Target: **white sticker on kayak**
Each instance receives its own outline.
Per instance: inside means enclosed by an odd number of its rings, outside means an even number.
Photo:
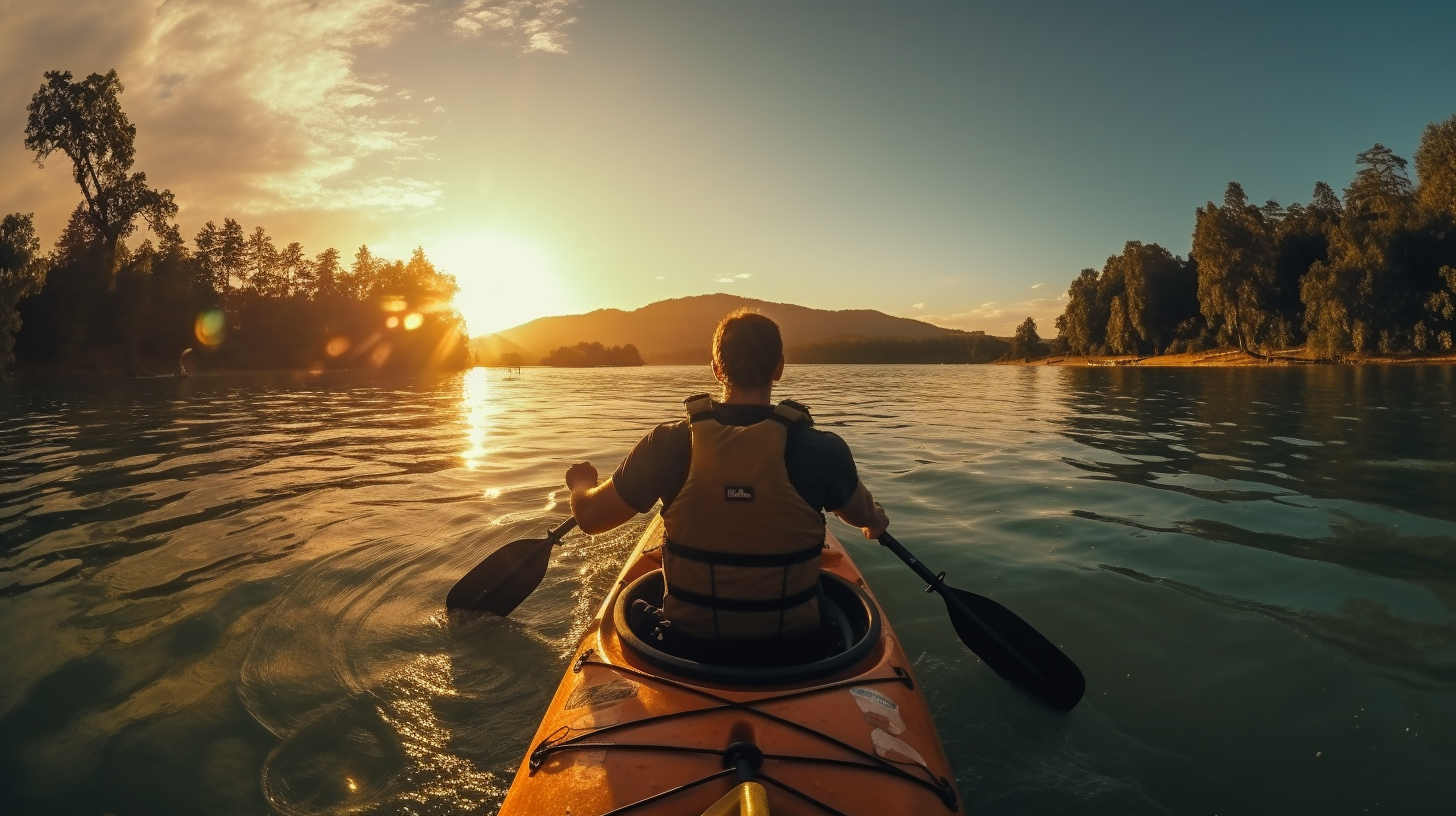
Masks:
[[[898,711],[898,707],[895,701],[884,694],[868,688],[856,687],[849,690],[857,705],[863,713],[865,720],[871,724],[892,734],[904,733],[906,727]]]
[[[910,745],[878,728],[870,732],[877,754],[888,760],[898,762],[910,762],[925,766],[925,760]]]
[[[565,711],[585,707],[589,707],[594,711],[613,706],[626,699],[636,697],[638,693],[638,684],[631,681],[618,679],[600,684],[578,688],[571,695],[564,706]]]

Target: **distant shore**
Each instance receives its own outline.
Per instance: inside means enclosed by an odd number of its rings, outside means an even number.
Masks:
[[[996,365],[1082,367],[1284,367],[1306,365],[1456,365],[1456,353],[1426,356],[1366,355],[1354,355],[1339,363],[1317,360],[1309,357],[1304,349],[1286,350],[1267,355],[1256,355],[1236,349],[1215,349],[1206,351],[1141,357],[1136,355],[1052,355],[1028,360],[997,361]]]

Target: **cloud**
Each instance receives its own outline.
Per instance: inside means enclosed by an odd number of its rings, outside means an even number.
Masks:
[[[467,33],[475,19],[476,33],[532,51],[563,51],[571,4],[562,1],[498,3],[397,0],[71,0],[66,3],[4,3],[0,13],[0,133],[19,134],[24,128],[25,106],[49,69],[69,69],[79,77],[116,68],[125,86],[122,105],[138,131],[136,169],[146,172],[151,183],[175,192],[185,229],[228,215],[250,218],[272,214],[270,226],[282,219],[348,214],[430,210],[439,207],[444,186],[421,121],[444,112],[430,88],[392,87],[388,75],[367,74],[358,62],[362,55],[389,46],[413,26],[451,25]],[[55,234],[79,196],[64,160],[48,163],[44,173],[31,166],[18,137],[0,144],[0,210],[36,211],[44,232]],[[484,13],[504,14],[499,25],[485,26]]]
[[[923,303],[916,303],[911,305],[911,308],[918,310],[922,310],[925,308],[925,304]]]
[[[525,52],[538,51],[552,53],[566,53],[569,41],[564,29],[577,20],[570,14],[577,0],[467,0],[458,10],[452,26],[456,34],[468,38],[491,33],[517,40]]]
[[[714,278],[713,281],[718,283],[729,284],[736,283],[735,278],[727,276],[721,276],[723,277]]]
[[[1046,284],[1042,283],[1036,283],[1030,288],[1035,289],[1037,289],[1042,287]]]
[[[735,278],[740,279],[748,279],[753,277],[752,273],[741,273],[734,276]]]

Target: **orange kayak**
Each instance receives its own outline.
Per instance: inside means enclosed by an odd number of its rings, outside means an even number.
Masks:
[[[568,816],[746,814],[846,816],[959,812],[961,799],[936,729],[906,654],[861,575],[840,543],[828,533],[822,560],[822,611],[837,636],[825,655],[800,665],[765,667],[721,666],[686,660],[663,652],[629,628],[627,612],[637,597],[661,605],[661,518],[649,525],[571,660],[501,808],[501,816]]]

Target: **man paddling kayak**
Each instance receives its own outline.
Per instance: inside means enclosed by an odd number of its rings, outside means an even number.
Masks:
[[[714,332],[712,370],[723,388],[721,401],[702,394],[685,400],[688,418],[656,427],[642,438],[605,483],[588,461],[575,464],[565,473],[573,513],[582,530],[595,534],[615,528],[662,501],[665,530],[663,565],[667,588],[658,632],[686,652],[720,653],[725,649],[766,656],[787,655],[809,643],[820,629],[818,576],[825,531],[823,511],[831,511],[873,540],[889,526],[886,514],[859,478],[849,448],[837,435],[813,428],[807,407],[789,400],[773,405],[772,386],[781,379],[784,367],[782,338],[776,323],[762,315],[741,310],[725,317]]]

